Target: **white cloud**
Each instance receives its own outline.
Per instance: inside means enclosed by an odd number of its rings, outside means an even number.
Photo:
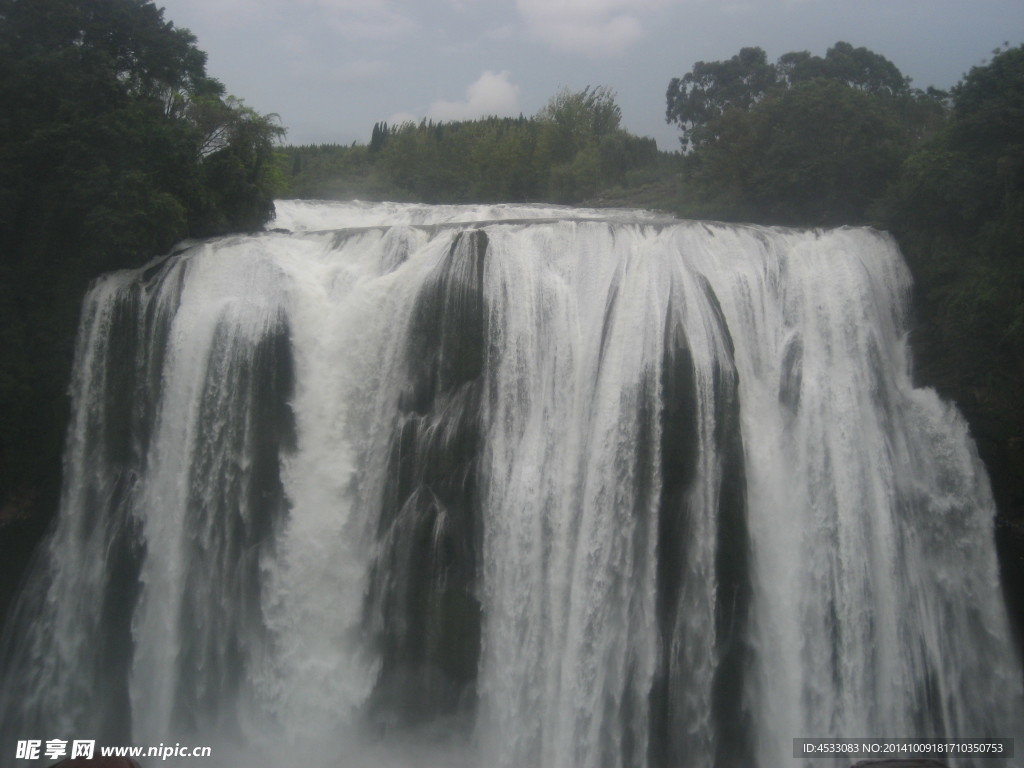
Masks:
[[[427,116],[436,120],[467,120],[491,115],[502,116],[515,116],[520,112],[519,101],[520,87],[509,81],[509,71],[496,72],[488,70],[466,89],[466,99],[462,101],[435,101],[428,110]]]
[[[645,31],[639,17],[642,12],[664,5],[665,0],[517,0],[517,8],[530,34],[544,41],[553,48],[595,56],[621,53],[644,36]]]

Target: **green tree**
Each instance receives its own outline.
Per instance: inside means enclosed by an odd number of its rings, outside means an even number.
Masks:
[[[389,135],[389,128],[386,122],[380,122],[374,124],[372,131],[369,147],[370,151],[375,153],[380,151],[383,147]]]
[[[600,158],[600,178],[604,184],[624,184],[628,174],[635,169],[654,166],[658,161],[659,157],[656,141],[650,138],[638,137],[620,129],[602,136],[597,146]]]
[[[705,144],[693,159],[693,176],[703,187],[718,189],[740,217],[772,222],[821,225],[861,222],[867,218],[870,205],[896,175],[907,150],[904,131],[893,111],[868,94],[833,81],[816,78],[765,100],[750,112],[728,111],[715,122],[716,142]]]
[[[776,68],[767,62],[765,50],[755,47],[744,48],[729,60],[717,62],[696,61],[692,70],[682,77],[671,79],[667,93],[666,121],[679,125],[682,132],[681,141],[684,149],[699,146],[716,138],[713,127],[728,110],[748,111],[776,87],[778,80]]]
[[[613,91],[605,87],[588,87],[577,93],[563,88],[534,117],[488,117],[478,120],[436,123],[428,120],[391,127],[381,123],[374,124],[368,146],[287,147],[276,166],[286,178],[289,194],[322,197],[417,200],[431,202],[512,202],[545,200],[569,203],[599,196],[611,186],[625,184],[636,172],[646,171],[645,182],[673,173],[653,140],[634,136],[621,127],[621,113]]]
[[[592,138],[599,138],[619,128],[621,121],[621,110],[616,102],[614,91],[606,86],[591,87],[587,86],[582,91],[574,92],[563,87],[538,113],[537,118],[543,122],[549,122],[559,128],[573,144],[583,143]]]
[[[897,234],[917,279],[918,299],[930,318],[932,337],[948,351],[949,379],[959,386],[990,386],[993,379],[1013,379],[1018,392],[1024,379],[1024,46],[997,51],[989,64],[973,68],[953,90],[953,116],[950,124],[915,151],[904,165],[898,181],[886,199],[886,224]]]
[[[671,82],[667,96],[667,119],[679,125],[687,153],[683,171],[693,199],[689,213],[731,219],[743,218],[779,223],[822,225],[870,221],[875,205],[897,173],[904,158],[918,138],[936,130],[946,116],[940,93],[912,91],[908,81],[888,59],[867,49],[839,41],[822,58],[805,51],[786,53],[774,64],[769,64],[761,48],[747,48],[726,62],[697,62],[692,72]]]
[[[696,148],[718,137],[714,130],[722,126],[720,119],[729,111],[751,111],[763,100],[787,89],[818,79],[828,80],[878,96],[902,97],[910,93],[909,81],[890,60],[864,47],[854,48],[851,44],[840,41],[828,49],[823,58],[806,51],[785,53],[773,64],[768,62],[765,51],[756,47],[743,48],[738,54],[725,61],[695,63],[692,70],[682,77],[671,79],[666,96],[666,121],[680,126],[683,149]]]
[[[588,86],[581,91],[560,90],[536,115],[540,130],[535,161],[539,167],[547,170],[548,182],[547,188],[548,196],[556,202],[573,203],[593,195],[602,184],[602,158],[600,148],[601,143],[620,131],[621,111],[616,102],[614,91],[604,86],[593,88]]]
[[[66,420],[66,391],[79,303],[87,282],[102,271],[139,264],[184,237],[260,226],[269,214],[274,175],[268,152],[282,131],[273,116],[261,116],[225,95],[223,86],[205,73],[206,57],[188,31],[175,27],[150,0],[0,0],[0,328],[0,520],[54,507],[57,494],[60,452]]]
[[[275,115],[262,115],[245,106],[241,100],[230,97],[220,102],[222,106],[217,121],[203,131],[201,168],[204,176],[205,194],[194,216],[193,234],[205,235],[222,234],[230,231],[258,229],[274,215],[273,197],[282,184],[274,160],[274,145],[285,134]]]
[[[827,50],[825,57],[812,56],[808,51],[785,53],[776,63],[776,71],[781,82],[791,86],[817,79],[827,79],[875,95],[897,96],[909,92],[909,81],[889,59],[864,47],[854,48],[851,44],[840,41]]]

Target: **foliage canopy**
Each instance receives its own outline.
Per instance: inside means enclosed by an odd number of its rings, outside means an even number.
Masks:
[[[876,96],[901,97],[910,93],[909,81],[890,60],[863,47],[857,48],[841,40],[828,49],[824,57],[814,56],[806,51],[786,53],[774,64],[768,62],[765,50],[748,46],[726,61],[695,63],[692,70],[682,77],[671,79],[667,92],[666,121],[680,126],[683,149],[697,148],[716,139],[722,118],[729,112],[749,112],[764,99],[779,96],[787,90],[819,79],[833,82]]]
[[[635,136],[621,128],[621,112],[613,91],[605,87],[587,88],[580,91],[561,90],[533,117],[504,118],[494,117],[449,123],[428,121],[391,126],[384,122],[374,124],[369,145],[302,147],[288,147],[282,170],[288,178],[290,194],[309,197],[338,196],[409,199],[439,203],[548,201],[573,203],[588,199],[605,189],[626,183],[632,174],[650,169],[663,161],[654,140]]]
[[[952,91],[953,109],[949,124],[915,149],[906,160],[898,180],[884,199],[885,223],[898,237],[917,278],[918,303],[926,310],[936,342],[944,347],[949,376],[961,386],[987,386],[1002,380],[1001,391],[1019,391],[1024,372],[1024,46],[998,50],[987,65],[974,67]]]
[[[745,48],[726,62],[696,62],[692,71],[671,81],[667,94],[666,120],[679,125],[686,156],[686,178],[694,200],[700,200],[696,214],[791,224],[842,224],[868,221],[873,204],[897,174],[913,144],[944,121],[944,93],[913,91],[908,80],[888,59],[869,50],[838,41],[822,58],[805,51],[785,53],[772,65],[761,48]]]
[[[17,506],[25,487],[54,486],[64,423],[66,385],[79,300],[87,282],[101,271],[138,264],[186,236],[201,236],[260,227],[272,213],[274,172],[272,148],[283,132],[274,116],[262,116],[226,94],[223,85],[205,73],[206,57],[189,31],[175,27],[150,0],[0,0],[0,297],[0,504]]]

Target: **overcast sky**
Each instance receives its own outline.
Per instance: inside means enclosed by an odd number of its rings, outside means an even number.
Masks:
[[[1024,0],[156,0],[169,20],[192,31],[209,57],[207,71],[258,112],[278,112],[293,144],[368,142],[374,121],[430,118],[447,120],[536,113],[559,89],[603,85],[615,89],[626,129],[656,139],[662,149],[678,149],[677,131],[664,122],[665,92],[671,77],[684,75],[697,60],[726,60],[745,46],[762,46],[772,61],[787,51],[806,50],[820,56],[838,39],[869,48],[893,61],[919,87],[950,88],[972,66],[984,63],[998,45],[1024,43]]]

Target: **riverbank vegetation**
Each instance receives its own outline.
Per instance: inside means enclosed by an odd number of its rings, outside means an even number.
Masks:
[[[272,213],[276,170],[272,150],[284,131],[274,116],[257,114],[205,72],[206,57],[189,31],[176,28],[153,3],[140,0],[0,0],[0,491],[0,560],[4,574],[17,574],[29,553],[23,538],[11,533],[18,527],[37,533],[55,509],[59,486],[60,458],[68,412],[67,390],[81,298],[89,281],[107,270],[140,265],[182,239],[260,228]],[[11,578],[0,578],[0,607],[10,587]]]
[[[621,128],[621,111],[610,88],[589,87],[577,92],[562,90],[535,116],[512,118],[490,117],[472,121],[403,123],[399,125],[375,124],[368,144],[299,146],[283,148],[281,171],[289,196],[311,198],[351,198],[448,203],[477,202],[534,202],[577,203],[616,187],[636,187],[653,175],[671,176],[674,169],[673,156],[658,151],[655,140],[636,136]]]

